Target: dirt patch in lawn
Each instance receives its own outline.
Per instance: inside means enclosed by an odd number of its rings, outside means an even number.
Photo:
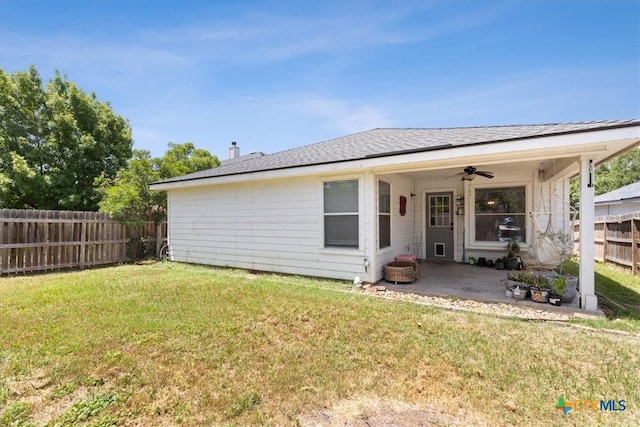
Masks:
[[[470,425],[483,426],[489,425],[479,417],[460,411],[454,414],[448,413],[438,408],[413,405],[404,402],[386,399],[377,400],[373,399],[359,399],[343,401],[330,408],[324,408],[316,410],[309,414],[301,415],[297,420],[299,425],[307,427],[333,427],[337,426],[360,427],[428,426],[466,426]]]

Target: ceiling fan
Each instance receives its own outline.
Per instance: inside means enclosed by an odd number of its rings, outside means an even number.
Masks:
[[[453,175],[446,179],[452,178],[458,176],[462,176],[462,181],[470,181],[474,179],[476,175],[491,179],[494,177],[494,173],[487,171],[481,171],[477,170],[474,166],[468,166],[463,169],[463,172]]]

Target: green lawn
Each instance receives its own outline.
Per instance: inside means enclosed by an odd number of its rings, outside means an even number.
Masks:
[[[608,319],[592,320],[581,320],[577,322],[599,327],[625,330],[633,332],[640,332],[640,276],[635,276],[629,271],[607,263],[595,263],[595,289],[600,307],[605,313]],[[579,266],[577,260],[566,261],[563,267],[563,273],[578,276]]]
[[[638,374],[640,370],[640,341],[637,336],[578,328],[568,324],[521,321],[476,314],[455,312],[350,292],[348,284],[286,276],[249,274],[245,271],[162,263],[148,266],[125,266],[78,272],[0,279],[0,425],[93,425],[297,425],[321,409],[331,410],[356,402],[401,402],[437,412],[464,425],[640,425]],[[560,396],[569,401],[580,399],[626,400],[626,411],[570,411],[566,418],[554,407]]]

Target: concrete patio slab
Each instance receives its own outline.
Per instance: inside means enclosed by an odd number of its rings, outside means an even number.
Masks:
[[[521,300],[510,298],[505,295],[505,288],[502,281],[507,278],[508,271],[492,268],[449,261],[435,260],[424,260],[419,263],[419,277],[414,283],[401,283],[395,284],[383,280],[378,284],[386,286],[389,290],[426,296],[453,297],[491,303],[503,303],[569,314],[576,313],[586,313],[578,307],[578,296],[570,303],[559,307],[543,303],[537,303],[529,299]]]

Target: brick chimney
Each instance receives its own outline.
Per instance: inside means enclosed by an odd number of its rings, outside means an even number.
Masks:
[[[231,144],[231,145],[229,148],[229,159],[234,159],[240,157],[240,149],[235,141],[234,140]]]

